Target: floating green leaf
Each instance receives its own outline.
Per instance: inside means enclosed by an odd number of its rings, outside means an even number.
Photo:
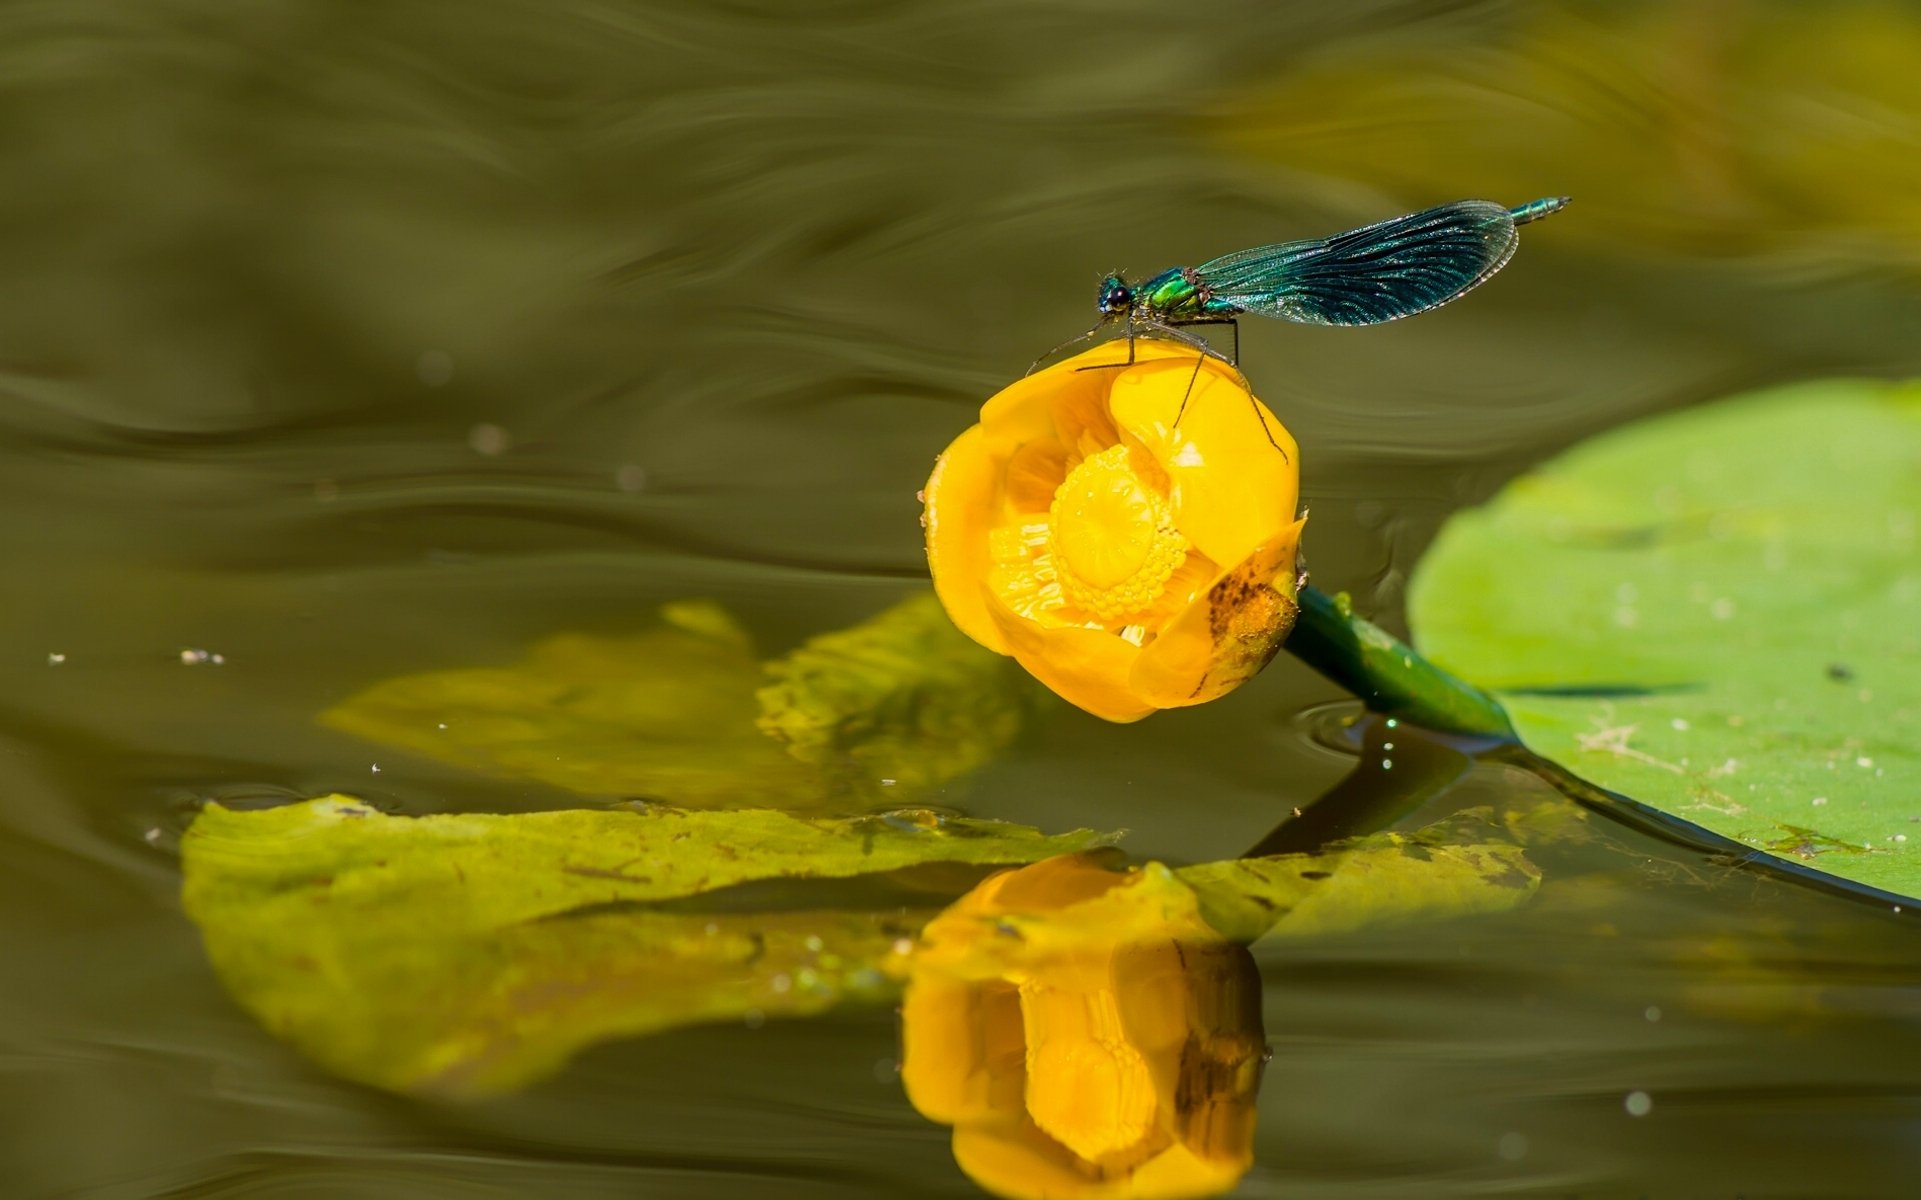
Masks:
[[[658,626],[630,636],[557,635],[539,643],[516,665],[431,672],[380,682],[321,715],[321,721],[337,729],[464,767],[538,780],[586,795],[656,799],[692,807],[775,807],[795,811],[856,811],[878,803],[899,804],[982,763],[1011,742],[1029,710],[1023,683],[1000,658],[969,641],[946,621],[927,592],[848,630],[827,634],[763,668],[745,631],[720,607],[701,600],[666,605]]]
[[[1921,896],[1921,386],[1842,381],[1781,388],[1649,421],[1598,438],[1512,484],[1487,507],[1459,514],[1446,527],[1413,581],[1409,615],[1421,645],[1438,663],[1495,690],[1529,747],[1589,780],[1777,856],[1862,884]]]
[[[779,812],[575,811],[511,815],[390,816],[350,797],[332,796],[280,808],[242,811],[207,805],[183,839],[184,904],[225,987],[263,1025],[335,1074],[391,1090],[454,1097],[489,1095],[546,1075],[587,1044],[699,1022],[807,1015],[842,1003],[891,1000],[922,925],[990,866],[1060,858],[1112,840],[1086,831],[1050,837],[1023,827],[905,811],[866,818],[807,820]],[[1530,896],[1538,873],[1480,812],[1410,835],[1376,834],[1326,853],[1153,871],[1171,888],[1192,889],[1202,911],[1228,939],[1333,932],[1376,923],[1452,917],[1508,907]],[[834,878],[869,887],[865,902],[806,890]],[[934,864],[971,866],[944,879],[924,877]]]
[[[473,1096],[512,1087],[553,1069],[577,1049],[598,1040],[697,1021],[813,1012],[841,1001],[889,997],[893,987],[883,970],[930,912],[742,911],[661,906],[760,879],[814,880],[870,876],[927,863],[1014,864],[1097,846],[1110,839],[1085,831],[1048,837],[1021,826],[908,813],[835,820],[805,820],[779,812],[573,811],[510,815],[388,816],[353,798],[333,796],[280,808],[243,812],[207,805],[183,839],[184,903],[225,986],[263,1024],[339,1075],[396,1090]]]

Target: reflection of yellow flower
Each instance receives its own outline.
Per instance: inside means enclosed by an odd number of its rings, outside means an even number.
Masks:
[[[1200,918],[1193,893],[1157,863],[1127,873],[1106,870],[1090,855],[1060,857],[992,877],[927,925],[914,958],[903,1010],[903,1078],[910,1100],[928,1118],[954,1126],[953,1151],[962,1170],[989,1191],[1016,1198],[1141,1198],[1210,1196],[1231,1189],[1251,1164],[1256,1094],[1264,1051],[1258,976],[1245,949],[1226,942]]]
[[[1013,384],[983,405],[981,419],[943,452],[925,489],[927,547],[936,590],[955,623],[977,641],[1018,661],[1066,700],[1109,720],[1134,721],[1157,709],[1201,703],[1224,694],[1262,669],[1292,628],[1299,534],[1297,449],[1277,419],[1249,395],[1235,370],[1210,357],[1199,364],[1194,349],[1164,341],[1136,340],[1137,364],[1121,369],[1128,343],[1111,341]]]

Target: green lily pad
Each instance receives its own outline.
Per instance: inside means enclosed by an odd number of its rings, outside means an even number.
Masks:
[[[516,1088],[552,1072],[588,1044],[696,1023],[805,1016],[842,1004],[892,1002],[924,924],[992,865],[1026,863],[1101,847],[1113,838],[1084,831],[1049,837],[1024,827],[904,811],[866,818],[807,820],[779,812],[577,811],[508,815],[390,816],[347,796],[332,796],[275,809],[240,811],[207,805],[183,838],[184,902],[223,986],[269,1030],[336,1075],[393,1091],[468,1099]],[[1322,934],[1375,924],[1447,918],[1511,907],[1531,897],[1539,874],[1483,813],[1471,812],[1411,835],[1376,834],[1326,852],[1158,870],[1169,886],[1193,889],[1203,915],[1229,940]],[[765,880],[867,882],[868,895],[753,892]],[[971,865],[940,878],[934,865]]]
[[[1892,892],[1921,896],[1921,385],[1838,380],[1775,389],[1636,424],[1595,439],[1511,484],[1488,505],[1449,521],[1412,582],[1409,613],[1419,646],[1441,665],[1496,691],[1528,746],[1587,780],[1799,865]]]
[[[399,1091],[474,1096],[517,1086],[550,1071],[592,1041],[700,1021],[804,1014],[849,1001],[891,998],[895,988],[886,971],[942,897],[930,897],[928,910],[747,912],[662,905],[757,880],[850,879],[931,863],[1020,864],[1101,845],[1112,838],[1084,831],[1049,837],[1020,826],[907,812],[851,819],[805,820],[780,812],[572,811],[511,815],[389,816],[351,797],[331,796],[275,809],[236,812],[210,803],[183,837],[183,902],[224,985],[261,1023],[340,1076]]]
[[[902,803],[990,759],[1014,739],[1030,709],[1026,685],[1000,658],[964,637],[946,621],[930,591],[912,598],[854,627],[814,639],[784,658],[763,665],[746,633],[725,610],[706,600],[664,605],[657,625],[628,636],[557,635],[539,642],[516,664],[423,673],[380,682],[320,715],[322,723],[366,739],[486,773],[529,778],[589,796],[651,798],[687,807],[765,807],[808,812],[849,811]]]

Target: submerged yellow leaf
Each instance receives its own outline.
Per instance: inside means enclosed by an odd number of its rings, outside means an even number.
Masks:
[[[758,690],[761,730],[786,746],[794,757],[845,778],[854,789],[881,781],[903,793],[933,787],[984,764],[1015,740],[1039,692],[1009,661],[979,646],[954,627],[932,592],[922,592],[851,628],[818,635],[765,667],[771,682]]]
[[[745,631],[716,605],[702,601],[665,606],[658,626],[623,638],[564,633],[540,641],[517,664],[431,672],[381,681],[322,714],[322,723],[382,744],[408,749],[456,766],[533,779],[586,795],[656,799],[693,807],[774,807],[815,811],[828,805],[831,787],[819,773],[798,762],[755,728],[761,668]]]
[[[1010,744],[1031,708],[1026,680],[954,629],[926,592],[850,628],[815,637],[788,655],[762,665],[745,631],[719,606],[699,600],[666,605],[658,626],[629,636],[557,635],[538,642],[518,664],[431,672],[383,681],[322,714],[322,723],[370,740],[476,770],[533,779],[589,796],[651,798],[689,807],[774,807],[796,811],[857,811],[882,803],[896,806],[987,761]]]

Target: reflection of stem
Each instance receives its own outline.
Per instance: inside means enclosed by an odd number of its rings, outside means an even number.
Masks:
[[[1354,613],[1345,594],[1333,597],[1312,587],[1303,587],[1297,597],[1301,611],[1284,647],[1291,653],[1355,695],[1374,711],[1441,731],[1512,741],[1518,740],[1504,710],[1493,698],[1433,665],[1412,648]]]
[[[1474,761],[1461,744],[1407,725],[1375,719],[1365,724],[1361,759],[1354,770],[1308,806],[1276,828],[1240,857],[1323,853],[1330,844],[1382,830],[1451,789],[1470,771]]]

